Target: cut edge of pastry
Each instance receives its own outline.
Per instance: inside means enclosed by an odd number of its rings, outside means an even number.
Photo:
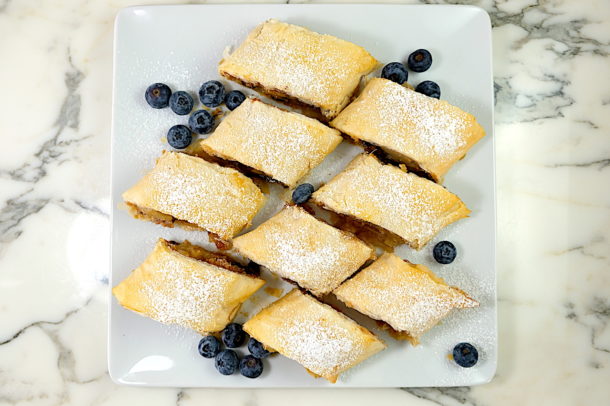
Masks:
[[[176,226],[189,231],[200,231],[208,233],[209,241],[213,243],[220,250],[228,250],[232,248],[232,244],[231,241],[223,239],[222,237],[195,224],[191,223],[187,221],[178,219],[168,214],[153,209],[140,206],[130,202],[124,202],[130,215],[136,219],[148,221],[168,228],[173,228]]]
[[[415,160],[408,156],[398,152],[390,148],[379,145],[371,142],[358,139],[347,133],[341,132],[345,139],[356,145],[361,146],[366,152],[375,156],[382,164],[390,164],[428,180],[441,184],[443,180],[443,176],[438,176],[424,168]]]
[[[180,242],[162,239],[160,239],[168,248],[182,255],[198,261],[204,262],[217,267],[225,269],[232,272],[259,279],[258,276],[259,272],[254,268],[240,264],[227,255],[210,251],[200,246],[194,244],[187,240]]]
[[[332,219],[328,224],[358,238],[364,242],[370,245],[379,247],[391,252],[399,245],[406,244],[415,249],[421,249],[413,245],[397,234],[391,231],[362,219],[360,219],[350,214],[336,211],[312,197],[312,203],[330,215]]]
[[[198,157],[212,163],[214,163],[226,168],[234,169],[251,178],[257,178],[270,183],[276,183],[286,188],[291,187],[291,185],[286,184],[281,181],[262,171],[240,162],[229,158],[222,154],[215,151],[205,144],[204,143],[205,139],[199,142],[199,148],[193,148],[188,152],[192,155]]]
[[[277,101],[279,101],[288,106],[298,110],[304,115],[317,119],[323,123],[327,123],[335,117],[340,111],[334,111],[323,109],[307,102],[300,98],[291,95],[281,89],[270,87],[266,87],[256,81],[248,80],[243,77],[236,76],[219,68],[219,74],[227,79],[254,90]],[[350,97],[348,101],[343,107],[347,106],[351,100],[355,98],[355,91]]]

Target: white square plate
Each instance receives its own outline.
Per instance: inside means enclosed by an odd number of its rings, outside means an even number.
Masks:
[[[220,78],[216,69],[225,47],[238,44],[253,27],[267,19],[274,18],[349,40],[364,47],[383,63],[402,61],[415,49],[427,48],[435,60],[430,70],[421,74],[410,73],[409,83],[416,84],[425,79],[435,80],[442,88],[442,98],[474,114],[488,133],[448,174],[444,185],[463,199],[472,212],[471,217],[448,227],[419,253],[402,246],[396,252],[413,262],[425,264],[450,283],[461,287],[481,302],[481,308],[457,311],[423,337],[422,344],[416,347],[391,339],[370,321],[352,311],[345,312],[382,337],[390,347],[344,374],[335,385],[313,378],[295,362],[277,355],[265,361],[265,372],[257,379],[247,379],[240,375],[222,376],[214,368],[213,361],[204,359],[197,354],[198,334],[175,326],[166,326],[124,309],[111,297],[109,340],[109,372],[115,381],[123,384],[183,387],[405,387],[474,385],[489,381],[495,373],[497,346],[495,260],[495,207],[493,121],[493,92],[491,62],[491,30],[488,15],[479,8],[464,6],[342,5],[199,5],[134,7],[122,10],[116,18],[115,42],[112,153],[112,287],[120,281],[146,257],[159,237],[177,240],[186,239],[209,246],[205,233],[166,228],[133,219],[120,206],[122,193],[151,168],[163,149],[168,148],[163,138],[171,125],[187,122],[188,116],[176,116],[169,109],[153,110],[144,102],[144,91],[150,83],[165,82],[174,90],[187,90],[195,94],[203,81]],[[360,149],[343,142],[336,152],[310,175],[308,180],[317,186],[337,173]],[[455,344],[463,341],[471,342],[479,348],[480,362],[471,369],[460,368],[447,358]],[[456,262],[443,266],[434,262],[430,252],[435,243],[445,239],[455,242],[459,252]],[[237,320],[242,322],[262,306],[276,299],[261,290],[244,308]],[[273,199],[256,220],[256,224],[269,217],[280,205]],[[242,88],[224,81],[229,89]],[[276,279],[269,284],[277,286],[283,284]]]

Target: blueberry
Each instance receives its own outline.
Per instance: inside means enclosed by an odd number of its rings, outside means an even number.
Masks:
[[[170,88],[166,85],[162,83],[154,83],[147,88],[145,94],[145,98],[148,104],[155,109],[159,109],[167,107],[169,104],[169,100],[172,93]]]
[[[407,62],[408,68],[415,72],[423,72],[429,69],[432,63],[432,57],[429,51],[425,49],[418,49],[409,55]]]
[[[201,339],[198,346],[198,350],[200,355],[206,358],[213,358],[220,352],[221,346],[220,342],[216,337],[212,336],[206,336]]]
[[[215,360],[215,367],[221,374],[226,375],[232,375],[237,369],[239,365],[239,360],[237,355],[235,351],[228,349],[226,349],[221,351],[216,355]]]
[[[169,129],[167,136],[167,140],[170,146],[176,149],[183,149],[189,146],[192,140],[192,135],[191,131],[188,126],[182,125],[175,125]]]
[[[478,359],[478,352],[476,348],[472,345],[468,343],[464,342],[456,345],[453,350],[453,357],[455,362],[462,367],[469,368],[473,366],[477,363]]]
[[[456,248],[454,244],[448,241],[441,241],[434,246],[433,251],[433,255],[436,261],[441,264],[447,264],[451,263],[455,260],[457,253]]]
[[[262,360],[251,355],[248,355],[241,359],[239,367],[241,374],[246,377],[251,378],[256,378],[262,374],[263,370],[263,364]]]
[[[243,330],[241,325],[237,323],[231,323],[226,326],[221,335],[223,343],[229,348],[236,348],[242,345],[245,339],[246,334]]]
[[[261,359],[266,357],[270,354],[259,341],[251,337],[248,343],[248,349],[252,355],[253,356]]]
[[[189,114],[192,109],[194,104],[193,99],[190,94],[184,91],[177,91],[171,95],[169,102],[170,107],[173,112],[179,115],[185,115]]]
[[[195,133],[202,134],[206,134],[211,132],[213,128],[214,122],[214,117],[206,110],[198,110],[193,113],[190,117],[188,123],[190,127]]]
[[[302,204],[308,201],[314,191],[314,186],[308,183],[303,183],[295,188],[292,194],[292,199],[295,204]]]
[[[386,65],[383,69],[381,75],[382,78],[388,79],[399,84],[406,82],[408,77],[408,72],[402,63],[398,62],[393,62]]]
[[[225,98],[225,103],[227,107],[229,110],[233,110],[239,106],[246,98],[246,96],[240,91],[235,90],[228,93]]]
[[[439,99],[441,93],[440,88],[438,84],[432,81],[423,81],[416,86],[415,91],[423,94],[430,97]]]
[[[213,80],[203,83],[199,90],[199,96],[202,104],[208,107],[215,107],[219,105],[224,101],[225,93],[225,89],[223,85],[218,81]]]

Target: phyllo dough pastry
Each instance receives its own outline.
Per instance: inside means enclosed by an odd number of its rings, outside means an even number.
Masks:
[[[357,270],[374,255],[373,249],[352,235],[337,229],[314,217],[298,206],[287,206],[277,214],[252,231],[238,237],[234,241],[234,247],[245,256],[256,263],[264,266],[277,275],[295,282],[300,286],[318,296],[329,293]]]
[[[363,154],[356,157],[346,168],[313,194],[312,198],[314,202],[324,208],[380,228],[379,233],[383,233],[384,228],[415,249],[422,249],[441,229],[457,220],[468,216],[470,211],[459,198],[436,183],[390,165],[384,165],[371,155]]]
[[[463,157],[470,148],[485,135],[484,130],[472,115],[444,101],[426,96],[386,79],[376,78],[370,81],[359,96],[332,121],[331,125],[354,139],[381,147],[391,159],[404,163],[414,170],[423,172],[439,183],[450,167]]]
[[[336,297],[347,305],[372,318],[386,323],[397,333],[393,336],[408,339],[412,344],[417,344],[421,335],[433,327],[453,309],[478,307],[479,303],[457,288],[448,285],[423,265],[415,265],[405,261],[393,254],[386,253],[369,266],[344,283],[334,291]]]
[[[250,223],[252,219],[264,203],[265,197],[258,187],[250,179],[234,169],[222,167],[195,157],[173,152],[164,152],[157,161],[155,167],[130,189],[123,193],[123,197],[134,217],[148,220],[171,228],[176,224],[203,229],[218,236],[224,240],[228,240]]]
[[[369,331],[333,308],[295,289],[283,297],[258,313],[242,326],[246,332],[267,347],[299,363],[315,376],[321,376],[334,384],[340,374],[378,352],[386,348],[385,344]]]
[[[254,29],[234,52],[222,60],[219,65],[219,73],[223,76],[278,99],[297,102],[318,109],[326,119],[332,119],[348,104],[362,77],[375,69],[379,63],[364,48],[329,35],[318,34],[305,28],[273,20],[269,20]]]
[[[142,264],[112,290],[114,295],[123,307],[160,322],[168,324],[175,324],[190,328],[202,334],[218,332],[231,322],[242,304],[266,282],[262,279],[247,274],[243,269],[226,258],[186,242],[179,244],[160,239],[152,252]]]
[[[338,131],[330,128],[316,120],[297,113],[286,111],[254,99],[248,98],[224,119],[211,136],[201,142],[201,147],[206,153],[223,159],[240,163],[257,173],[264,175],[291,187],[311,169],[321,163],[324,158],[335,149],[342,139]]]

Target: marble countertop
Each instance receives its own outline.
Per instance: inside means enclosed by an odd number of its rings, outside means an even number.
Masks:
[[[146,389],[115,385],[106,374],[106,337],[108,289],[109,167],[113,19],[119,8],[141,2],[126,0],[105,1],[59,0],[51,2],[0,0],[0,75],[4,97],[0,98],[0,240],[0,405],[199,405],[222,400],[222,404],[273,405],[289,401],[291,405],[332,404],[473,405],[607,405],[610,398],[610,169],[610,3],[606,0],[485,0],[471,2],[489,11],[493,25],[495,87],[498,208],[499,366],[496,378],[489,384],[476,387],[373,390],[213,390]]]

